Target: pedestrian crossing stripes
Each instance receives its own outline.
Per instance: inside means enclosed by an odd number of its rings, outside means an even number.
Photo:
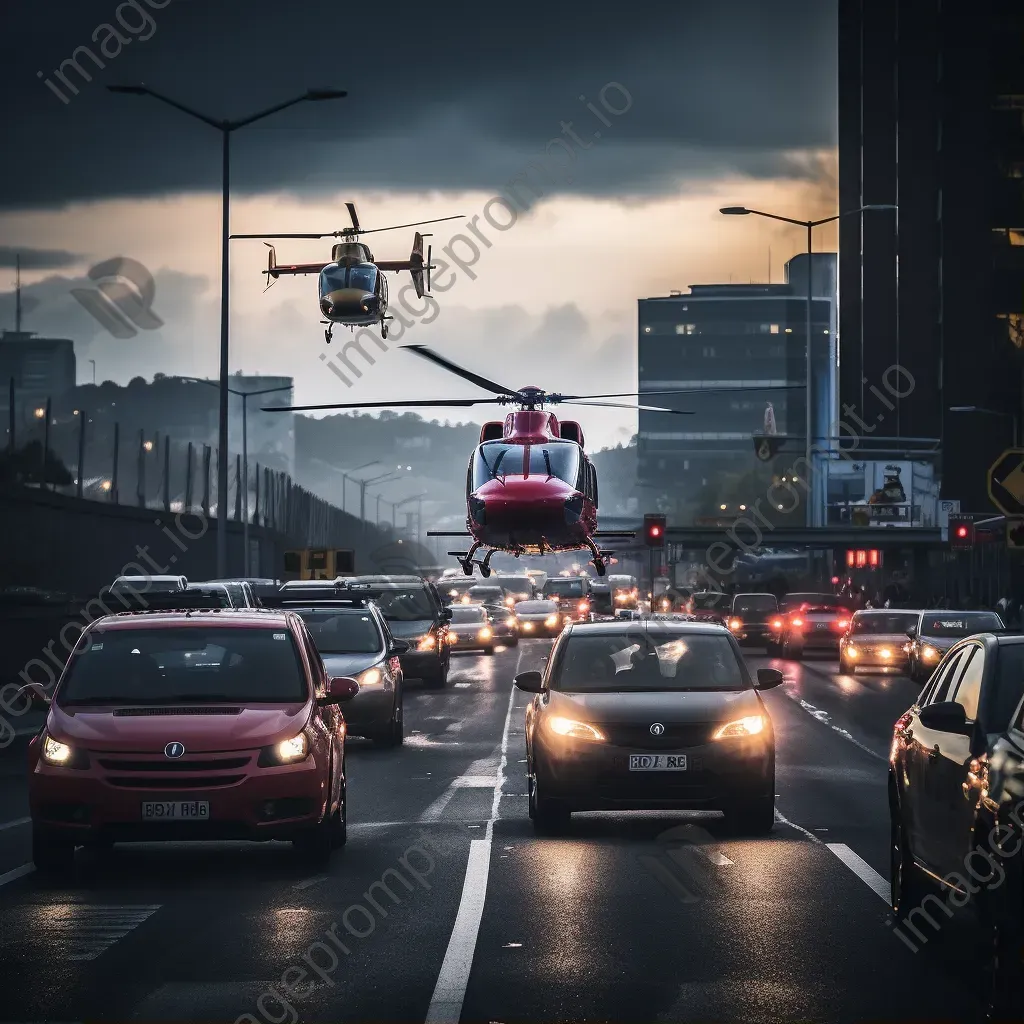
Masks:
[[[59,904],[36,907],[31,926],[34,934],[52,948],[61,950],[62,958],[73,961],[92,961],[139,926],[160,909],[160,905],[105,905]]]

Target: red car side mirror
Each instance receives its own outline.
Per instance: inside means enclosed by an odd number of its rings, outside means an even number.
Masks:
[[[359,691],[359,685],[356,679],[349,677],[333,677],[329,680],[328,689],[328,696],[320,700],[320,704],[328,704],[343,703],[352,699]]]

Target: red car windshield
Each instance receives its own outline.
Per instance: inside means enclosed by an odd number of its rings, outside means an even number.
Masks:
[[[184,626],[171,628],[111,629],[93,632],[85,645],[75,653],[55,697],[59,706],[200,703],[302,703],[308,699],[308,683],[291,633],[286,627],[262,628]]]

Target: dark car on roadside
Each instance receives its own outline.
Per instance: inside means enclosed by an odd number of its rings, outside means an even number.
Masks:
[[[908,672],[915,681],[922,682],[926,681],[944,653],[960,639],[971,634],[1005,629],[1003,621],[997,613],[985,611],[925,610],[915,614],[916,621],[909,626],[907,632],[910,642],[908,656]]]
[[[60,874],[70,871],[78,845],[102,849],[114,843],[201,840],[289,840],[320,864],[346,839],[345,721],[339,705],[356,695],[359,686],[350,678],[329,676],[301,617],[291,612],[220,608],[201,594],[182,594],[177,600],[191,602],[191,609],[125,612],[96,619],[82,633],[50,699],[35,697],[46,709],[45,725],[28,746],[28,784],[34,862],[38,870]]]
[[[352,591],[361,589],[371,594],[383,615],[393,636],[409,643],[409,650],[399,657],[405,679],[418,678],[429,688],[443,688],[447,685],[451,651],[447,639],[449,615],[438,589],[433,583],[413,575],[390,576],[376,575],[341,578],[338,582]]]
[[[536,695],[526,712],[526,745],[530,815],[538,829],[549,830],[566,825],[573,811],[663,809],[722,810],[731,827],[753,834],[765,834],[774,826],[775,748],[771,719],[758,692],[784,681],[777,669],[760,669],[752,681],[736,639],[722,626],[688,621],[617,621],[568,625],[555,644],[544,671],[521,672],[514,681],[520,689]]]
[[[914,930],[920,946],[952,917],[953,909],[971,902],[977,911],[977,946],[991,951],[992,1020],[1024,1020],[1024,975],[1021,956],[1024,946],[1022,813],[1024,800],[1024,635],[984,633],[956,641],[941,659],[920,695],[895,724],[891,748],[888,789],[891,830],[891,900],[898,927]]]
[[[774,594],[758,592],[733,594],[725,624],[741,644],[755,646],[766,646],[772,641],[772,623],[779,611],[778,601]]]

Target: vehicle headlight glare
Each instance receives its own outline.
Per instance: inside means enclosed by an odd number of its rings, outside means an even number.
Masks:
[[[856,647],[851,645],[846,648],[846,653],[849,657],[854,658],[858,657],[859,653],[858,649]]]
[[[940,656],[940,652],[935,648],[927,644],[922,650],[922,656],[928,660],[935,660]]]
[[[418,651],[423,652],[433,650],[436,645],[436,637],[432,634],[427,634],[419,639],[417,646]]]
[[[278,762],[283,764],[292,763],[303,760],[308,755],[308,741],[305,733],[300,733],[290,739],[279,742],[274,749]]]
[[[506,626],[510,628],[514,628],[517,624],[517,620],[515,616],[509,616],[506,620]]]
[[[737,738],[754,736],[763,732],[765,725],[763,716],[758,715],[747,717],[727,723],[719,728],[714,734],[715,739]]]
[[[492,635],[492,630],[488,627],[484,627],[478,631],[478,638],[482,640],[488,640]]]
[[[559,621],[559,616],[552,614],[545,619],[545,625],[549,627],[553,627],[557,625]]]
[[[67,766],[73,758],[74,754],[73,748],[52,738],[48,733],[44,739],[42,750],[42,759],[48,764],[56,766]]]
[[[561,736],[596,741],[603,741],[604,737],[602,733],[591,725],[578,721],[559,716],[554,716],[548,722],[551,731]]]
[[[382,672],[376,667],[371,667],[363,672],[356,678],[361,688],[364,684],[372,686],[378,684],[382,681]]]

